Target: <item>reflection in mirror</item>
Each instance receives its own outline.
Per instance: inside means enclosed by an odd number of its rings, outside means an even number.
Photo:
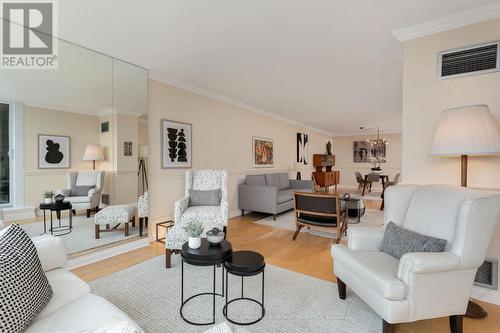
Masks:
[[[3,70],[0,79],[0,208],[4,208],[7,223],[19,223],[30,235],[53,234],[64,239],[69,254],[80,254],[139,238],[141,233],[139,226],[139,197],[147,195],[147,187],[138,176],[141,147],[147,147],[147,72],[143,69],[64,41],[59,41],[59,68],[52,70]],[[147,233],[147,228],[143,225],[143,238]],[[126,222],[122,215],[125,211],[127,215]],[[64,202],[56,203],[60,198]]]

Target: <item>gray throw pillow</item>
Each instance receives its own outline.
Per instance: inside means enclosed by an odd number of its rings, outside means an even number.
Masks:
[[[392,256],[399,259],[406,253],[419,252],[443,252],[445,248],[447,241],[445,240],[423,235],[398,226],[390,221],[386,227],[384,236],[381,244],[379,250]]]
[[[190,198],[189,202],[189,206],[220,206],[222,193],[220,188],[215,190],[189,190],[189,196]]]
[[[75,186],[74,190],[71,192],[71,196],[88,196],[88,191],[97,187],[94,185],[91,186]]]

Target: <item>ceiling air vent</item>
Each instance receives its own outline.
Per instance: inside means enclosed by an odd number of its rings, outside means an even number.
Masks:
[[[476,46],[440,52],[438,56],[438,79],[444,79],[492,72],[500,70],[500,61],[499,52],[500,42],[494,42]]]
[[[491,258],[486,258],[483,264],[478,268],[474,281],[474,285],[490,289],[497,289],[498,285],[498,260]]]

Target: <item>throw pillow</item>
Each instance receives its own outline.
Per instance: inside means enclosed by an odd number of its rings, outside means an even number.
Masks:
[[[75,186],[74,190],[71,192],[71,196],[88,196],[88,192],[92,189],[96,188],[95,184],[91,186]]]
[[[417,233],[398,226],[390,221],[386,227],[383,239],[381,244],[379,250],[392,256],[398,259],[400,259],[404,254],[414,252],[443,252],[445,248],[447,241],[442,239],[435,238]]]
[[[0,332],[10,332],[15,333],[24,331],[44,308],[52,297],[53,291],[43,271],[35,246],[27,234],[17,225],[11,225],[0,237]]]
[[[189,202],[189,206],[220,206],[222,193],[221,189],[214,190],[189,190],[190,201]]]

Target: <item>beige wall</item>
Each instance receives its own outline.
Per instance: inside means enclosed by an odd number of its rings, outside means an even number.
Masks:
[[[354,141],[360,141],[377,138],[375,133],[370,135],[342,136],[333,138],[333,152],[336,156],[336,162],[335,169],[340,171],[341,175],[340,187],[357,188],[357,183],[353,172],[358,171],[363,175],[372,171],[370,169],[373,165],[370,163],[353,163],[353,145]],[[401,166],[402,134],[381,134],[381,138],[387,139],[388,143],[386,147],[386,162],[381,164],[382,172],[389,174],[391,181],[397,173],[401,173]]]
[[[150,214],[152,221],[157,222],[171,217],[175,201],[182,197],[184,192],[184,174],[187,169],[161,169],[161,139],[160,126],[162,118],[189,123],[193,125],[193,169],[220,169],[227,170],[229,174],[228,189],[230,214],[238,213],[237,200],[237,185],[248,173],[261,173],[294,170],[296,154],[296,132],[308,133],[310,139],[309,154],[324,152],[326,143],[331,137],[282,121],[242,109],[229,104],[214,100],[150,80],[149,85],[149,111],[148,115],[149,133]],[[252,136],[260,136],[274,139],[275,151],[275,167],[271,169],[254,169],[252,162]],[[304,172],[303,179],[310,179],[311,167]]]
[[[500,72],[437,81],[437,55],[439,51],[487,42],[500,40],[500,19],[495,19],[413,40],[404,43],[403,76],[403,173],[404,181],[410,183],[429,183],[460,184],[460,162],[458,158],[432,158],[427,155],[430,144],[442,110],[452,107],[474,104],[488,104],[496,119],[500,121]],[[496,190],[500,190],[500,156],[491,157],[470,157],[469,162],[469,186]],[[488,254],[493,257],[500,258],[500,223],[495,230]]]
[[[99,118],[97,117],[68,112],[33,107],[26,105],[24,117],[24,140],[25,202],[25,206],[38,206],[42,199],[43,192],[47,190],[52,190],[66,187],[66,172],[71,170],[92,169],[92,162],[82,160],[85,148],[88,143],[97,143],[99,132]],[[61,135],[70,136],[70,169],[38,169],[38,134]]]

